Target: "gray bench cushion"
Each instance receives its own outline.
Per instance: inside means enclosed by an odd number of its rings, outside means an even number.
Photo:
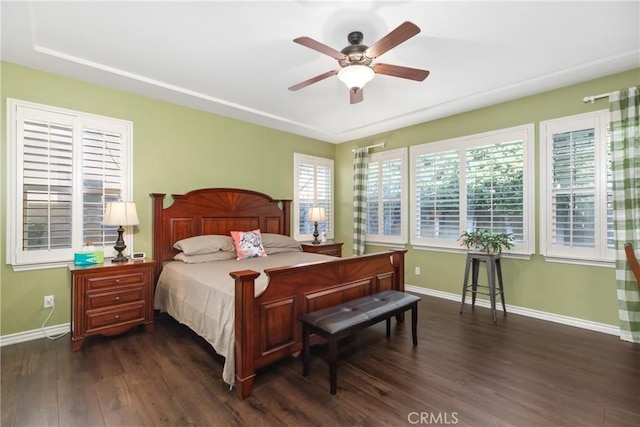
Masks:
[[[421,299],[416,296],[397,291],[389,290],[347,302],[337,306],[331,307],[310,313],[302,315],[300,320],[330,334],[336,334],[357,325],[365,324],[374,319],[397,310],[405,308]]]

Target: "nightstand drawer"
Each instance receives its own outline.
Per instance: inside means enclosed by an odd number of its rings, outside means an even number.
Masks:
[[[111,292],[87,294],[87,308],[88,310],[114,306],[124,304],[141,301],[144,301],[144,289],[142,286],[138,286]]]
[[[307,242],[302,243],[301,245],[304,252],[307,252],[332,256],[338,257],[342,257],[342,249],[343,243],[339,242],[329,241],[321,243],[317,244],[314,244]]]
[[[139,270],[141,271],[136,271],[125,273],[109,275],[98,275],[87,277],[87,291],[93,291],[107,288],[111,288],[120,286],[135,285],[137,284],[142,285],[147,282],[146,271]]]
[[[106,311],[102,310],[92,313],[87,311],[87,333],[93,330],[130,322],[142,322],[144,319],[144,302],[140,301],[138,304],[126,306],[118,310]]]
[[[319,254],[334,256],[337,257],[340,257],[341,252],[339,248],[333,247],[331,248],[320,248],[315,252]]]

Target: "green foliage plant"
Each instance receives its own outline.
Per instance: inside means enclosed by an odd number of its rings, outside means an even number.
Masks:
[[[460,244],[468,249],[485,252],[489,254],[496,254],[500,253],[505,249],[509,249],[513,247],[512,241],[515,239],[512,233],[494,233],[486,229],[480,229],[473,231],[464,231],[458,239],[462,243]]]

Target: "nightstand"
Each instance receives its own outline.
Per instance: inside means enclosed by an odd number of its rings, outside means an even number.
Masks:
[[[153,319],[154,271],[156,262],[152,260],[140,260],[112,264],[109,260],[103,264],[89,265],[69,265],[72,279],[72,351],[81,350],[86,337],[94,335],[115,335],[123,333],[136,326],[143,324],[147,332],[153,332]]]
[[[341,257],[342,253],[342,247],[343,243],[328,241],[323,243],[315,244],[308,242],[301,243],[303,251],[306,252],[315,253],[334,256]]]

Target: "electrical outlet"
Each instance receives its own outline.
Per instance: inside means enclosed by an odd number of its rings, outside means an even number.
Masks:
[[[420,275],[421,274],[421,270],[420,267],[415,267],[415,273],[416,275]]]
[[[44,296],[44,308],[50,308],[54,307],[54,296],[52,295],[47,295],[49,296]]]

